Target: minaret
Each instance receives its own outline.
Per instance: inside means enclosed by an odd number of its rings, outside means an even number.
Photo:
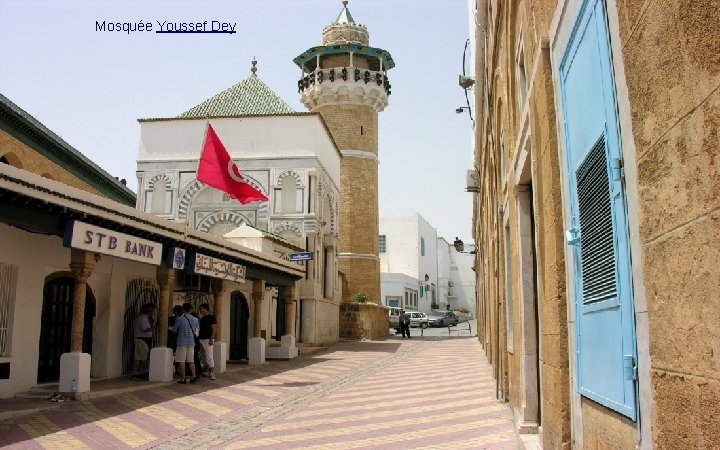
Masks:
[[[309,49],[293,60],[302,69],[298,87],[301,101],[311,111],[321,114],[342,154],[341,168],[339,218],[339,270],[344,274],[346,283],[343,287],[343,301],[353,301],[358,292],[367,292],[370,302],[380,303],[380,270],[378,250],[379,219],[378,202],[378,113],[387,106],[390,93],[387,71],[395,66],[392,57],[387,51],[369,46],[369,35],[365,26],[355,23],[347,7],[347,1],[343,1],[343,8],[336,20],[323,30],[323,45]]]

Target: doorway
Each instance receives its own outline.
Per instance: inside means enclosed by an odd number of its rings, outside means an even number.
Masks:
[[[159,287],[156,280],[147,278],[139,278],[133,280],[128,283],[126,291],[124,322],[124,333],[122,354],[123,374],[128,374],[133,372],[134,334],[133,325],[135,320],[140,313],[142,306],[148,303],[153,303],[157,308],[159,297]],[[157,327],[155,327],[153,333],[153,342],[157,344]],[[167,326],[162,318],[156,318],[156,322]]]
[[[229,360],[237,360],[248,359],[248,339],[249,329],[248,325],[250,316],[248,301],[242,292],[236,291],[231,293],[230,308],[231,317],[230,332],[229,355]]]
[[[70,276],[60,276],[46,282],[43,293],[43,305],[41,317],[41,331],[39,345],[38,374],[37,379],[38,383],[58,380],[60,373],[60,358],[62,354],[70,351],[75,280]],[[92,354],[93,321],[95,314],[95,298],[89,285],[86,290],[82,352]]]

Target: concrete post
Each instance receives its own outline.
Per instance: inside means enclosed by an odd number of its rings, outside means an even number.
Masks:
[[[71,339],[70,352],[75,353],[81,353],[82,349],[84,326],[84,321],[85,301],[87,289],[87,280],[91,276],[96,262],[100,260],[100,255],[82,250],[72,249],[70,267],[72,273],[75,281],[73,301],[73,312],[71,328]]]

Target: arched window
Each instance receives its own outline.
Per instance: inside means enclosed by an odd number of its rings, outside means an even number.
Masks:
[[[282,177],[281,204],[281,212],[286,213],[293,213],[297,212],[297,191],[295,183],[295,177],[289,174]]]
[[[19,157],[13,153],[9,152],[4,154],[0,158],[0,163],[7,164],[14,167],[22,169],[23,166]]]
[[[167,180],[162,178],[155,181],[152,192],[151,199],[151,208],[150,212],[154,214],[166,214],[166,202]]]

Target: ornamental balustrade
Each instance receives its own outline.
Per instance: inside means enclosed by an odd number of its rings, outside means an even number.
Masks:
[[[391,95],[391,85],[385,72],[352,67],[337,67],[339,68],[322,69],[318,69],[298,80],[298,93],[302,93],[306,89],[316,84],[321,84],[325,82],[333,83],[341,80],[345,82],[349,80],[357,83],[362,82],[366,84],[370,83],[374,83],[379,86],[383,86],[387,95]]]

